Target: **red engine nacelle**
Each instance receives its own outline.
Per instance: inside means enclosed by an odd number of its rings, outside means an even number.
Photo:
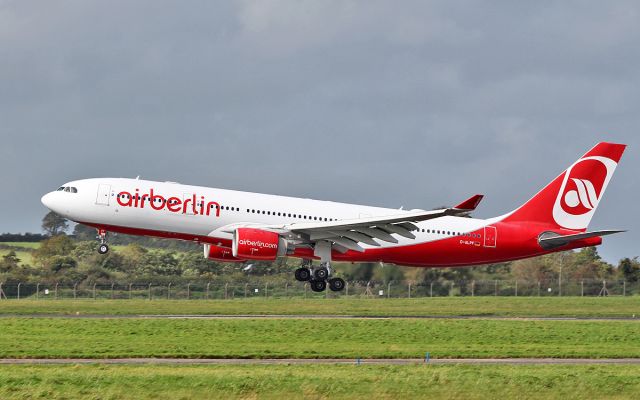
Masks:
[[[244,262],[245,260],[237,258],[232,255],[232,249],[225,247],[218,246],[209,244],[204,244],[204,252],[205,258],[211,259],[216,261],[227,262]]]
[[[277,256],[287,255],[287,241],[279,236],[279,234],[272,232],[259,229],[249,228],[237,228],[234,234],[232,243],[233,257],[251,260],[258,260],[271,261],[275,260]]]

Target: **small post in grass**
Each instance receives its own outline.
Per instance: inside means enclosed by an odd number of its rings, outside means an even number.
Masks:
[[[357,358],[356,361],[356,365],[361,365],[361,358]]]
[[[426,352],[425,354],[424,363],[429,363],[430,361],[430,352]]]

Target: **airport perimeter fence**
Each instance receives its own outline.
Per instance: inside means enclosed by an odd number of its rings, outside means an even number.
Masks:
[[[640,295],[640,282],[590,280],[574,281],[537,281],[491,280],[445,281],[440,280],[431,282],[347,282],[346,288],[341,292],[332,292],[328,290],[320,293],[312,292],[308,283],[296,282],[272,283],[266,282],[238,283],[197,282],[185,284],[166,284],[162,285],[138,282],[127,283],[115,282],[108,284],[76,284],[72,285],[35,283],[0,283],[0,301],[14,299],[58,300],[65,299],[141,299],[153,300],[162,299],[187,300],[241,299],[252,298],[338,298],[345,297],[368,298],[408,298],[478,296],[625,296]]]

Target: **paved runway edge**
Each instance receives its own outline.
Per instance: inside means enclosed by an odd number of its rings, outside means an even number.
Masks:
[[[479,359],[464,358],[458,359],[431,359],[427,362],[423,359],[287,359],[192,359],[170,358],[116,358],[94,359],[81,358],[59,359],[54,358],[48,359],[27,359],[8,359],[0,359],[0,365],[38,365],[93,364],[126,365],[136,364],[181,365],[230,365],[315,364],[350,364],[373,365],[415,365],[419,364],[440,365],[463,364],[474,364],[478,365],[489,364],[530,365],[553,365],[600,364],[640,364],[640,358],[602,359],[529,358]]]

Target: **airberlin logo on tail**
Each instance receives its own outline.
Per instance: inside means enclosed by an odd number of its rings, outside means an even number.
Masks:
[[[553,216],[556,223],[565,228],[579,230],[586,229],[610,180],[617,165],[615,161],[605,157],[597,156],[591,156],[579,160],[566,171],[553,210]]]
[[[181,199],[177,197],[171,197],[165,198],[164,196],[154,193],[154,189],[150,189],[149,194],[140,194],[137,188],[134,194],[124,191],[117,194],[117,201],[120,206],[138,208],[145,208],[145,205],[154,210],[159,211],[165,209],[174,213],[178,213],[200,215],[204,215],[208,216],[213,214],[218,218],[220,215],[220,204],[214,201],[205,201],[204,196],[198,196],[194,194],[190,198]]]
[[[581,206],[585,209],[592,210],[598,205],[598,195],[592,182],[586,179],[570,178],[576,187],[576,189],[574,190],[567,191],[564,198],[564,203],[570,208],[574,208]]]

